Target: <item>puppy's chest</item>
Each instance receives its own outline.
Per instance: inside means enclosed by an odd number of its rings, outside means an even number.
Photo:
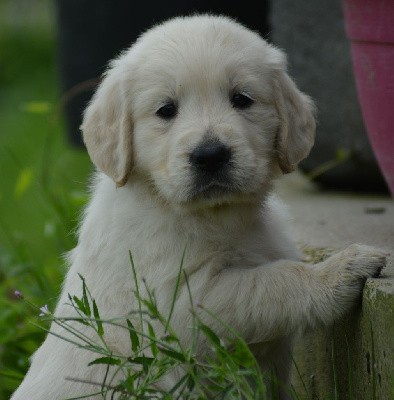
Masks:
[[[143,268],[146,276],[153,275],[156,281],[158,274],[163,276],[163,280],[170,279],[182,269],[190,275],[202,270],[209,275],[214,275],[223,269],[235,267],[242,268],[254,267],[262,264],[268,260],[264,254],[263,244],[259,245],[258,240],[247,241],[223,236],[220,241],[216,238],[204,237],[196,237],[185,235],[176,239],[167,236],[168,240],[159,242],[151,242],[148,249],[139,247],[135,254],[135,262]]]

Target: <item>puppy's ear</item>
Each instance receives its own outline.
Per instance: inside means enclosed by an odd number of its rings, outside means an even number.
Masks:
[[[275,91],[275,101],[280,120],[280,125],[276,141],[279,165],[283,173],[289,173],[296,169],[298,163],[304,159],[309,153],[314,143],[316,125],[314,115],[315,108],[311,99],[300,91],[284,70],[276,71],[274,93]]]
[[[115,65],[107,73],[92,99],[84,114],[83,122],[81,128],[83,134],[83,138],[90,156],[97,168],[113,179],[118,187],[125,185],[132,167],[132,120],[125,97],[124,90],[122,90],[121,72]]]

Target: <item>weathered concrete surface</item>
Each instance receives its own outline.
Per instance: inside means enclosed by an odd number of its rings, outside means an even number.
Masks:
[[[294,357],[299,373],[293,367],[293,383],[299,399],[313,399],[394,400],[394,200],[382,197],[358,196],[319,192],[297,173],[283,179],[278,185],[278,191],[289,206],[293,222],[294,233],[300,246],[307,249],[308,255],[317,256],[321,253],[330,253],[341,249],[352,243],[362,243],[386,249],[390,253],[389,262],[380,279],[371,279],[367,281],[360,305],[341,321],[337,322],[330,330],[307,334],[298,341]]]

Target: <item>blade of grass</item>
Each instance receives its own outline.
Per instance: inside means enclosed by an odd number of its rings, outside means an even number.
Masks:
[[[82,287],[83,292],[82,297],[83,302],[85,309],[85,311],[86,315],[90,317],[91,315],[91,311],[89,301],[87,294],[86,283],[84,277],[80,274],[78,274],[80,278],[82,281],[83,286]]]
[[[104,333],[103,324],[100,317],[97,305],[95,300],[93,300],[93,314],[96,321],[97,328],[97,332],[100,337],[103,337]]]
[[[135,352],[138,350],[139,346],[139,340],[135,329],[133,325],[129,319],[126,319],[127,324],[128,326],[130,338],[131,343],[132,351]]]
[[[102,357],[98,358],[87,364],[89,366],[97,364],[116,365],[120,365],[121,364],[121,360],[111,357]]]
[[[140,324],[141,336],[141,345],[143,342],[143,332],[144,330],[143,325],[142,308],[142,304],[137,277],[135,266],[132,255],[131,251],[129,249],[129,257],[132,269],[134,282],[135,286],[135,291],[138,303],[139,320]]]
[[[169,314],[165,328],[165,332],[167,332],[170,324],[171,319],[174,309],[177,295],[179,287],[181,274],[183,269],[185,255],[186,251],[186,247],[185,246],[182,256],[180,264],[174,291],[173,296],[173,297]]]

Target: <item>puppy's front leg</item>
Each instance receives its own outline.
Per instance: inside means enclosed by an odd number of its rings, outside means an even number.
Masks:
[[[283,260],[253,268],[234,268],[224,269],[205,285],[197,281],[193,284],[193,277],[190,278],[191,287],[201,287],[193,295],[204,307],[212,312],[221,320],[232,327],[243,336],[248,343],[256,343],[267,342],[293,334],[301,329],[313,328],[319,325],[328,325],[348,311],[358,300],[366,279],[377,275],[385,265],[386,257],[382,251],[367,246],[353,245],[315,266],[295,261]],[[229,334],[220,323],[212,321],[213,326],[219,334]],[[179,300],[183,307],[188,301],[188,293],[182,293]],[[184,320],[179,320],[180,326],[184,328]]]
[[[307,328],[313,328],[319,325],[330,325],[333,321],[346,313],[359,299],[366,278],[378,275],[387,260],[385,254],[379,250],[366,246],[354,245],[316,265],[310,265],[295,261],[283,260],[253,268],[234,268],[224,269],[205,285],[201,285],[201,277],[195,276],[190,277],[190,287],[201,287],[192,293],[193,298],[200,300],[203,306],[236,331],[251,345],[251,349],[257,358],[260,365],[264,370],[272,369],[279,379],[278,398],[283,400],[289,398],[287,388],[291,358],[292,337],[297,331]],[[191,338],[185,326],[190,315],[185,314],[188,295],[184,287],[179,298],[176,315],[173,326],[187,342]],[[229,335],[225,325],[212,318],[208,322],[217,333],[224,338]],[[209,318],[207,314],[200,313],[203,319]],[[267,386],[272,383],[268,379]]]

